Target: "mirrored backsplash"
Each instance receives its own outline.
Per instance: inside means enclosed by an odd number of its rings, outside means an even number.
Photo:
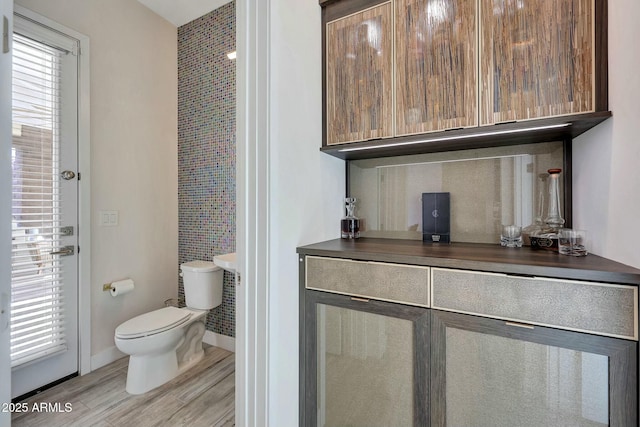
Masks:
[[[537,216],[546,217],[548,193],[547,169],[562,168],[564,153],[562,142],[545,143],[384,158],[349,161],[349,196],[357,198],[355,215],[361,219],[361,236],[366,237],[377,237],[422,240],[422,193],[441,192],[450,192],[451,242],[498,243],[502,224],[513,224],[525,227],[533,223]],[[561,179],[561,202],[564,190]]]

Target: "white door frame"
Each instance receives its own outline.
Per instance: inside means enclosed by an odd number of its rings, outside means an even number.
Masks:
[[[258,1],[238,0],[236,4],[237,68],[237,221],[237,242],[238,266],[236,296],[236,426],[268,426],[268,334],[269,256],[268,252],[269,230],[269,114],[269,44],[270,0]]]
[[[87,36],[21,6],[15,4],[14,11],[24,16],[78,40],[80,47],[80,52],[78,63],[78,159],[80,179],[78,183],[78,245],[80,249],[78,255],[78,345],[79,375],[85,375],[91,371],[91,248],[90,233],[91,229],[90,178],[90,64],[90,44]]]
[[[79,230],[78,242],[79,248],[78,297],[79,331],[79,374],[84,375],[91,372],[91,222],[91,209],[90,126],[90,45],[88,37],[79,33],[72,35],[80,41],[81,54],[79,60],[78,103],[78,162],[80,175],[78,200]]]
[[[11,39],[13,19],[13,0],[0,0],[0,98],[1,102],[0,107],[0,311],[4,311],[0,316],[0,377],[2,385],[0,389],[0,405],[7,404],[11,401],[11,378],[9,316],[9,306],[11,287],[11,199],[11,125],[12,117],[11,113],[12,85],[11,75],[12,65],[12,51],[4,52],[3,45],[3,32],[7,34],[9,46],[11,46]],[[11,413],[0,410],[0,427],[11,426]],[[8,28],[5,28],[4,19]]]

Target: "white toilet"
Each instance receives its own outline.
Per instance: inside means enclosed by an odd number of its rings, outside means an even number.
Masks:
[[[142,394],[165,383],[191,367],[203,357],[202,337],[205,331],[206,314],[209,310],[221,304],[223,287],[223,270],[212,262],[204,261],[192,261],[181,265],[186,303],[186,308],[166,307],[130,319],[116,328],[115,335],[115,344],[120,351],[130,356],[126,386],[126,391],[131,394]]]

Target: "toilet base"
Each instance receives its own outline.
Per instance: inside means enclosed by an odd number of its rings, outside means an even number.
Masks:
[[[130,355],[126,385],[126,391],[130,394],[136,395],[145,393],[167,382],[175,377],[178,373],[178,365],[175,350],[165,353],[151,356],[147,355],[143,356]]]
[[[153,355],[130,355],[126,385],[126,390],[129,394],[136,395],[145,393],[164,384],[192,367],[200,361],[204,355],[202,340],[205,330],[205,324],[199,320],[187,325],[184,336],[173,350]]]

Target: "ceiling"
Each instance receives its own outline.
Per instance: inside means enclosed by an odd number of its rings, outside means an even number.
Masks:
[[[179,27],[214,10],[231,1],[232,0],[137,0],[141,3],[176,26]]]

